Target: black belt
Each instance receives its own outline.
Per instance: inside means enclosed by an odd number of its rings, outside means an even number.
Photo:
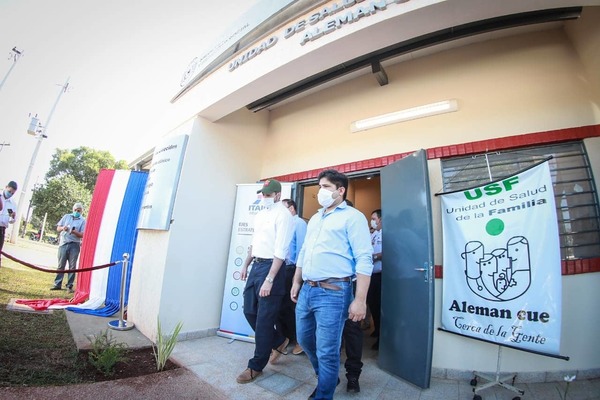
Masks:
[[[253,260],[253,262],[272,262],[273,260],[274,259],[270,259],[264,258],[254,257]]]
[[[352,277],[345,277],[341,278],[328,278],[323,280],[317,281],[307,280],[303,281],[308,285],[312,287],[320,287],[333,290],[340,290],[342,289],[338,286],[330,283],[339,282],[350,282],[352,279]]]

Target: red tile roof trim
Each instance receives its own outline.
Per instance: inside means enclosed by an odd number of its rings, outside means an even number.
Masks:
[[[570,128],[505,137],[431,148],[426,150],[428,159],[432,159],[475,154],[490,151],[496,151],[535,145],[549,144],[595,137],[600,137],[600,125],[594,125]],[[352,162],[335,166],[331,166],[279,176],[271,177],[283,182],[292,182],[316,179],[319,173],[324,169],[333,168],[345,173],[360,171],[383,167],[392,163],[413,153],[412,151],[403,153]]]

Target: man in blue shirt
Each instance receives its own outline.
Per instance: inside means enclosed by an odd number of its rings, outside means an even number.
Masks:
[[[81,203],[75,203],[73,207],[73,213],[65,214],[57,224],[57,232],[59,232],[58,269],[57,267],[58,272],[53,285],[49,290],[61,290],[65,267],[68,261],[69,266],[68,270],[75,270],[80,250],[81,242],[84,232],[86,224],[86,219],[82,216],[83,206]],[[73,293],[73,286],[75,278],[75,273],[69,273],[66,287],[69,293]]]
[[[296,311],[297,337],[300,344],[306,353],[318,378],[318,385],[309,398],[324,399],[331,399],[339,382],[340,347],[343,328],[347,318],[356,321],[364,320],[366,313],[366,299],[373,267],[370,234],[367,221],[363,214],[345,202],[348,186],[348,178],[343,174],[335,170],[324,170],[318,175],[319,186],[318,201],[322,208],[310,219],[304,244],[299,255],[291,295],[292,300],[297,302]],[[356,291],[354,299],[352,288],[352,279],[356,275]]]
[[[307,223],[297,215],[296,204],[292,199],[285,199],[281,201],[288,209],[293,217],[294,232],[289,247],[285,262],[285,276],[286,292],[283,298],[277,324],[277,329],[292,342],[296,340],[295,307],[295,303],[289,298],[295,272],[298,255],[303,244],[307,228]],[[291,353],[297,355],[301,354],[303,350],[297,342]]]

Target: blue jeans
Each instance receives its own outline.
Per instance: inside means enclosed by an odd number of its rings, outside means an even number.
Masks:
[[[313,367],[318,378],[316,394],[316,399],[332,399],[336,388],[340,364],[340,350],[342,334],[345,322],[348,317],[348,309],[353,297],[351,282],[336,282],[331,284],[338,286],[340,290],[333,290],[320,287],[312,287],[307,284],[303,285],[300,291],[296,308],[296,317],[297,339],[307,355]]]
[[[59,246],[58,255],[58,266],[57,270],[62,272],[57,273],[54,283],[54,287],[61,287],[64,275],[63,272],[68,261],[69,266],[68,270],[75,270],[78,258],[80,251],[80,243],[75,242],[71,242]],[[69,272],[66,287],[68,288],[72,288],[74,283],[75,278],[75,274]]]

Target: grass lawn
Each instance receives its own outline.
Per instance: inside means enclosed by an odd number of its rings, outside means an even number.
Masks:
[[[50,314],[35,314],[9,311],[5,308],[11,299],[37,299],[61,296],[68,297],[66,291],[56,292],[49,292],[54,275],[24,267],[2,256],[2,264],[0,274],[0,386],[22,386],[63,385],[82,382],[81,373],[85,363],[78,358],[78,351],[72,336],[63,310],[56,310]]]

